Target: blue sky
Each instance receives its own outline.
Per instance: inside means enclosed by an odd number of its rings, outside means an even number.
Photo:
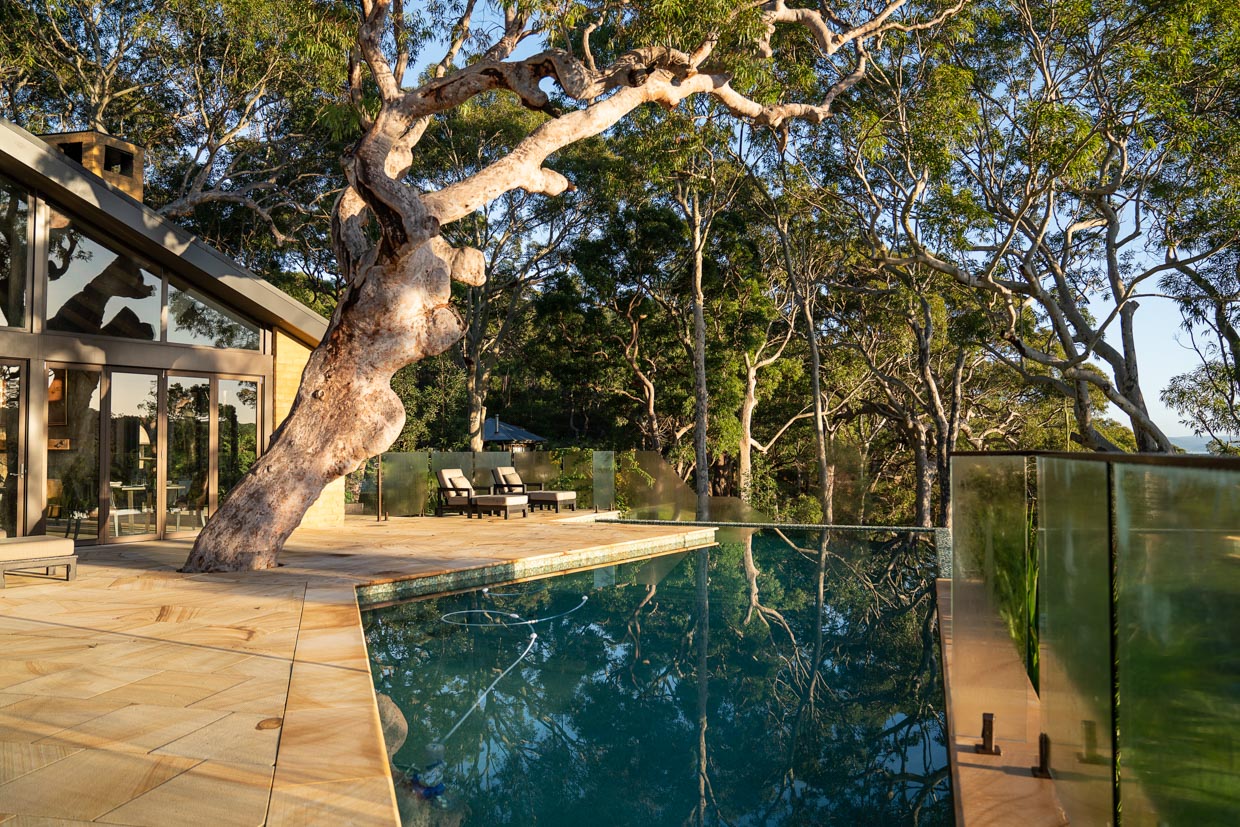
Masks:
[[[1134,322],[1137,338],[1139,377],[1146,402],[1152,418],[1169,437],[1191,434],[1190,429],[1181,423],[1177,415],[1163,404],[1159,396],[1173,376],[1193,370],[1199,363],[1199,358],[1188,344],[1188,336],[1181,327],[1181,316],[1174,302],[1169,299],[1157,297],[1146,297],[1139,300],[1140,306],[1135,315]],[[1126,423],[1128,419],[1113,407],[1110,416]]]

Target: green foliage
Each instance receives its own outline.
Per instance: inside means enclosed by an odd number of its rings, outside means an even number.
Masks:
[[[1162,401],[1176,411],[1184,425],[1188,426],[1198,437],[1210,437],[1210,453],[1240,455],[1240,411],[1236,403],[1237,384],[1235,375],[1226,363],[1217,360],[1205,363],[1190,372],[1174,376],[1161,395]]]
[[[445,354],[418,362],[401,369],[393,376],[392,387],[405,405],[406,417],[404,427],[390,451],[411,451],[431,448],[442,451],[468,450],[465,401],[466,387],[464,370]]]

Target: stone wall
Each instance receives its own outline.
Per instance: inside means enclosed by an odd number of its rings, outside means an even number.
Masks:
[[[274,403],[275,427],[281,423],[290,410],[300,384],[302,372],[310,355],[310,348],[276,329],[274,337]],[[344,526],[344,478],[330,484],[307,512],[300,525],[306,528],[335,528]]]

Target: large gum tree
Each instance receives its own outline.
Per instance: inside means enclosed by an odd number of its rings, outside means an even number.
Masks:
[[[514,189],[556,197],[572,187],[570,180],[545,164],[558,150],[606,131],[642,105],[656,104],[671,108],[694,95],[710,95],[737,118],[778,131],[795,119],[817,124],[832,116],[837,100],[864,78],[872,53],[889,35],[933,27],[960,9],[967,0],[866,0],[790,7],[784,2],[736,3],[725,0],[512,0],[490,3],[467,0],[406,8],[389,0],[360,0],[358,40],[350,58],[350,90],[364,134],[341,159],[347,183],[334,208],[331,232],[338,266],[347,285],[321,343],[311,355],[290,414],[273,435],[271,446],[200,534],[185,565],[185,571],[229,571],[272,568],[285,541],[326,485],[388,447],[400,433],[406,414],[389,381],[399,368],[444,351],[461,338],[466,326],[451,302],[451,281],[477,286],[484,280],[484,256],[476,249],[450,247],[440,230]],[[524,106],[547,115],[511,152],[471,175],[433,192],[421,192],[406,181],[414,153],[431,120],[483,94],[500,91],[513,94]],[[434,22],[444,24],[445,53],[413,87],[406,84],[419,40]],[[532,42],[550,46],[530,57],[517,57]]]

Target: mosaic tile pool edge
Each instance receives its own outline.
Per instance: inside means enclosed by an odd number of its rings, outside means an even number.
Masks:
[[[358,608],[364,611],[378,604],[433,595],[444,592],[483,586],[488,584],[526,578],[568,570],[622,562],[664,553],[691,550],[715,544],[715,530],[711,528],[687,532],[671,537],[638,540],[601,548],[534,556],[434,574],[357,587]]]

